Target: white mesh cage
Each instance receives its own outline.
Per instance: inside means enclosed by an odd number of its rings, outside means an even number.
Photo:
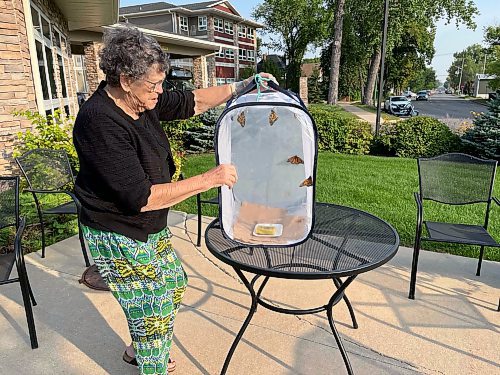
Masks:
[[[308,236],[313,226],[313,214],[317,143],[315,124],[301,101],[282,92],[269,90],[258,95],[254,93],[243,95],[230,104],[219,119],[215,135],[217,160],[218,164],[234,164],[238,174],[238,180],[231,190],[226,185],[220,188],[220,212],[223,231],[231,239],[246,244],[277,246],[294,244],[304,241]]]

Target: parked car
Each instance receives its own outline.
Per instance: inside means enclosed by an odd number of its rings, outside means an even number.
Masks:
[[[412,99],[416,99],[417,95],[417,94],[409,90],[408,91],[404,91],[402,94],[402,95],[411,100]]]
[[[453,94],[453,90],[450,88],[449,88],[445,90],[445,94]]]
[[[411,116],[418,115],[418,112],[416,111],[408,98],[404,96],[390,96],[384,103],[384,110],[389,113],[398,116]]]
[[[429,95],[427,90],[422,90],[417,93],[417,97],[416,99],[417,101],[422,100],[426,100],[426,102],[429,98]]]
[[[196,89],[193,82],[193,75],[191,71],[187,69],[176,67],[170,68],[163,85],[163,90],[168,91],[176,90],[189,91]]]

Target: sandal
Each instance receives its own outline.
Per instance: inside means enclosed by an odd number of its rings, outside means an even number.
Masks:
[[[122,358],[127,363],[134,366],[139,366],[135,357],[131,357],[128,355],[126,351],[125,351]],[[176,361],[175,361],[170,358],[169,357],[168,364],[168,372],[171,373],[171,372],[175,371],[176,365]]]

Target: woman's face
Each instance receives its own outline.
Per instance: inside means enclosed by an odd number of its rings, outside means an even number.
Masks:
[[[165,78],[165,72],[158,70],[158,66],[154,65],[147,72],[143,77],[134,81],[129,84],[130,93],[132,105],[139,112],[154,109],[158,101],[158,96],[163,93],[162,85]]]

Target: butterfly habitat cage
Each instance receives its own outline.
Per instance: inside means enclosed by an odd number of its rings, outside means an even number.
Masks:
[[[232,188],[225,185],[219,189],[219,211],[221,227],[225,236],[240,243],[250,245],[282,246],[299,244],[307,239],[311,232],[314,221],[315,185],[317,154],[317,132],[314,122],[305,105],[294,93],[284,90],[272,81],[268,82],[266,90],[261,91],[261,82],[256,79],[236,98],[229,102],[217,123],[215,133],[215,145],[217,164],[234,164],[239,178]]]

